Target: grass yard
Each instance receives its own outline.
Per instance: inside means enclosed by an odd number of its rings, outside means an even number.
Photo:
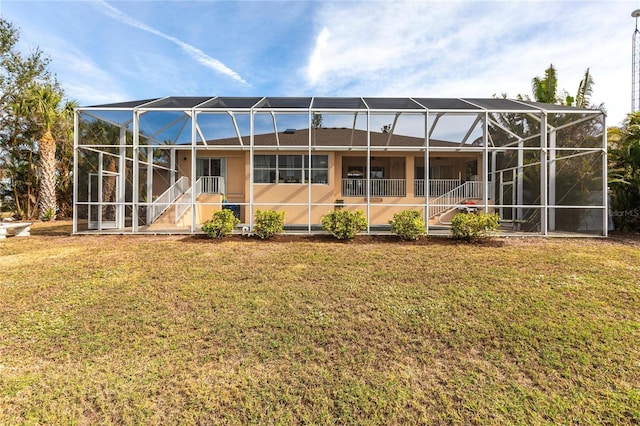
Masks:
[[[0,243],[0,424],[490,424],[638,424],[640,420],[640,238],[586,239],[503,239],[472,246],[435,238],[405,244],[389,237],[361,238],[346,244],[326,238],[278,237],[274,242],[234,238],[220,242],[186,236],[68,236],[69,223],[38,224],[29,238],[10,238]]]

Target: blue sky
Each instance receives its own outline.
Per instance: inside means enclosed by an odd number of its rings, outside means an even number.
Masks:
[[[488,97],[506,92],[510,97],[531,93],[531,78],[542,75],[551,62],[557,68],[560,88],[574,94],[587,66],[596,82],[592,102],[606,104],[609,125],[619,124],[630,110],[632,11],[640,7],[640,1],[344,1],[340,2],[322,1],[58,1],[0,0],[0,14],[20,29],[22,51],[31,51],[38,46],[52,59],[51,66],[69,96],[86,105],[171,96],[404,96],[427,97]]]

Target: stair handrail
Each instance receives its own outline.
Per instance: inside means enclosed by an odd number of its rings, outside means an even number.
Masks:
[[[432,218],[448,210],[452,210],[455,206],[465,199],[472,198],[479,198],[479,189],[482,182],[478,181],[467,181],[456,187],[444,194],[434,199],[430,204],[429,209],[430,211],[429,218]]]
[[[193,186],[186,191],[182,194],[181,198],[188,198],[188,202],[183,203],[179,203],[179,202],[175,204],[175,222],[178,222],[179,220],[186,212],[191,206],[191,193],[195,191],[195,199],[202,193],[202,176],[196,180]]]
[[[172,185],[152,202],[151,206],[152,218],[151,222],[153,222],[159,218],[169,207],[172,203],[188,189],[188,178],[185,176],[181,177]]]

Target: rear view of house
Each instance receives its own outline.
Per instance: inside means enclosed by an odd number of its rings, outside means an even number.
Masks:
[[[501,231],[507,234],[556,235],[606,235],[606,158],[605,117],[601,111],[503,99],[382,98],[172,97],[79,108],[76,113],[74,233],[196,233],[213,212],[222,208],[232,209],[243,225],[252,228],[256,209],[284,210],[288,232],[318,233],[323,215],[338,208],[364,210],[371,232],[385,232],[394,213],[409,209],[420,211],[427,223],[427,233],[447,233],[451,219],[457,212],[497,212],[501,219]]]

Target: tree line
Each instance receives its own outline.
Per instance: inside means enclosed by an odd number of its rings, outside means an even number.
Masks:
[[[48,69],[50,60],[39,48],[27,55],[18,50],[19,30],[7,20],[0,18],[0,208],[11,210],[20,219],[53,220],[57,215],[68,216],[72,208],[73,122],[73,112],[78,102],[66,99],[64,91],[54,75]]]

